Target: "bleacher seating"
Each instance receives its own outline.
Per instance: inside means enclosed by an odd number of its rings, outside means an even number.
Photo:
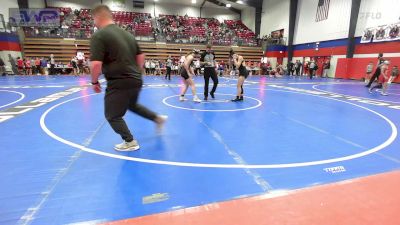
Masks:
[[[256,43],[254,33],[245,26],[241,21],[227,20],[221,22],[214,18],[205,18],[182,16],[166,15],[162,15],[156,20],[152,22],[151,15],[147,13],[143,13],[119,11],[112,11],[113,17],[116,24],[133,33],[138,37],[152,36],[154,38],[159,34],[163,34],[170,37],[165,44],[140,42],[143,51],[149,59],[155,59],[162,60],[169,56],[178,57],[185,54],[193,48],[204,49],[206,43],[210,43],[214,44],[217,60],[227,60],[229,51],[231,45],[240,45],[241,47],[235,47],[239,54],[243,54],[247,61],[259,61],[262,56],[262,49]],[[75,56],[77,51],[82,51],[89,57],[89,39],[94,31],[94,27],[90,9],[83,9],[59,8],[61,17],[61,24],[60,28],[53,29],[43,28],[25,28],[26,37],[24,43],[24,51],[26,56],[31,57],[47,57],[54,53],[56,61],[67,63]],[[153,29],[153,25],[156,25],[155,29]],[[244,46],[254,46],[252,47],[243,47]]]
[[[226,20],[222,23],[213,18],[204,18],[183,16],[167,15],[161,15],[157,18],[157,22],[160,32],[165,35],[168,42],[179,42],[183,40],[187,41],[190,43],[199,43],[212,42],[213,44],[224,45],[240,44],[253,46],[258,44],[255,38],[255,34],[240,21],[232,20]]]
[[[113,11],[112,14],[116,24],[139,37],[147,37],[147,40],[158,40],[176,43],[190,43],[197,44],[212,43],[216,45],[238,45],[255,46],[259,44],[255,38],[255,34],[249,29],[239,20],[227,20],[221,22],[214,18],[205,18],[184,16],[168,15],[160,15],[153,24],[150,13],[142,13],[122,11]],[[27,37],[41,37],[88,38],[95,32],[93,21],[91,13],[91,9],[86,9],[56,8],[60,10],[61,20],[61,26],[58,28],[24,28]]]
[[[89,40],[80,40],[48,38],[26,38],[24,42],[24,52],[26,57],[48,57],[53,53],[56,61],[66,64],[70,61],[72,57],[76,55],[77,51],[84,52],[85,56],[90,56]],[[151,42],[139,42],[140,47],[145,54],[147,59],[165,60],[170,55],[173,57],[179,57],[186,54],[191,50],[195,48],[205,50],[205,45],[183,44],[185,45],[179,44],[165,43],[163,44]],[[245,47],[232,47],[239,54],[243,55],[247,61],[254,61],[259,62],[263,54],[261,47]],[[228,61],[230,46],[213,46],[216,56],[216,60],[221,61],[219,60]]]
[[[78,38],[90,38],[94,31],[93,18],[92,20],[91,9],[77,9],[73,10],[70,8],[58,8],[60,12],[61,17],[60,21],[62,25],[58,28],[47,29],[39,28],[35,28],[38,30],[32,30],[32,28],[25,28],[25,32],[28,37],[55,37]],[[137,36],[148,36],[152,35],[153,30],[151,22],[151,15],[148,13],[142,13],[119,11],[112,11],[114,22],[128,31],[133,33]]]

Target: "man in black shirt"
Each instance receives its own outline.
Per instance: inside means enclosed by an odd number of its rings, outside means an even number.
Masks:
[[[205,83],[204,90],[204,100],[208,100],[209,79],[211,78],[213,81],[213,87],[210,93],[210,94],[213,99],[215,98],[214,94],[217,88],[218,84],[218,77],[216,73],[215,56],[214,52],[211,50],[211,46],[209,43],[206,47],[206,51],[202,53],[200,61],[202,66],[204,66],[204,79]]]
[[[145,56],[141,51],[133,35],[115,25],[112,19],[112,14],[109,8],[104,5],[100,5],[93,10],[93,17],[95,25],[100,29],[93,35],[90,43],[91,59],[92,84],[95,92],[100,93],[101,87],[98,81],[99,76],[103,72],[107,81],[107,87],[104,100],[105,104],[105,117],[115,132],[122,136],[124,142],[115,146],[116,151],[134,151],[140,148],[137,142],[132,135],[123,118],[127,110],[129,110],[156,123],[160,130],[168,117],[158,115],[141,105],[137,103],[140,92],[143,84],[141,72],[142,72]]]
[[[385,61],[383,57],[383,53],[379,53],[378,57],[378,61],[377,66],[375,72],[371,78],[369,82],[366,86],[366,87],[370,88],[373,82],[378,79],[381,73],[381,69],[380,67],[384,62]]]
[[[288,71],[287,72],[288,74],[286,75],[294,75],[295,65],[291,60],[289,63],[288,61],[287,68]]]
[[[297,60],[295,64],[295,66],[296,76],[300,76],[301,75],[300,72],[301,69],[303,64],[299,61],[301,60]]]

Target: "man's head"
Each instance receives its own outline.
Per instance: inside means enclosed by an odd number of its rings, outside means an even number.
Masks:
[[[200,54],[200,50],[196,49],[193,49],[191,53],[196,57],[198,57]]]
[[[113,23],[112,13],[108,6],[104,5],[100,5],[96,7],[92,10],[92,13],[95,26],[99,28],[102,28],[112,23]]]
[[[206,50],[208,53],[211,52],[211,48],[212,48],[211,44],[207,44],[206,46]]]
[[[237,55],[231,47],[229,54],[230,58],[232,58],[236,59],[237,57]]]

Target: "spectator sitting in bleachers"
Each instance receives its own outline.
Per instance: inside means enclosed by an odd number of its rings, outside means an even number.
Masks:
[[[135,34],[138,37],[146,37],[152,40],[161,37],[163,41],[181,43],[211,43],[221,45],[243,45],[256,46],[258,43],[253,32],[249,29],[239,20],[227,20],[221,22],[214,18],[206,18],[172,15],[160,15],[153,24],[149,13],[143,13],[119,11],[113,11],[112,13],[115,23],[124,29]],[[24,28],[26,36],[47,37],[82,38],[89,38],[97,30],[94,26],[90,9],[84,9],[58,8],[60,11],[60,27],[56,28],[45,28],[41,27],[31,28]]]

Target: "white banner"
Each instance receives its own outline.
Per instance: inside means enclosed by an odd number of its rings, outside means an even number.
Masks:
[[[373,28],[369,28],[365,29],[364,33],[361,39],[360,43],[378,42],[400,40],[400,23],[397,23],[388,25],[383,25]]]

